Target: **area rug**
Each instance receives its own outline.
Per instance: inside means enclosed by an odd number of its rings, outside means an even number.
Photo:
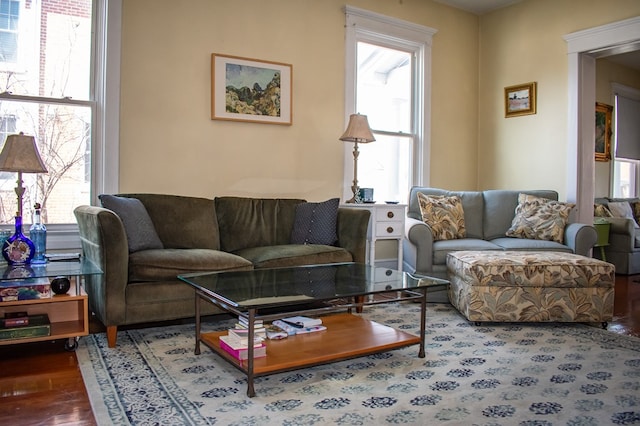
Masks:
[[[255,382],[256,397],[246,397],[246,377],[204,346],[201,355],[194,355],[194,324],[188,324],[119,332],[117,347],[109,350],[104,333],[81,338],[77,354],[96,419],[100,425],[323,425],[411,424],[426,425],[640,425],[640,339],[612,333],[594,326],[575,324],[496,324],[476,326],[465,320],[449,304],[429,304],[427,315],[426,358],[417,358],[417,346],[336,363],[258,378]],[[419,304],[399,303],[367,308],[363,316],[411,333],[419,333]],[[203,325],[208,330],[226,329],[231,323],[217,321]]]

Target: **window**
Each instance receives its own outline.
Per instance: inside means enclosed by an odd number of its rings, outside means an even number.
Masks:
[[[17,0],[0,0],[0,62],[8,62],[13,63],[17,62],[18,56],[18,25],[20,14],[20,2]]]
[[[42,215],[48,229],[48,249],[78,248],[77,227],[73,211],[77,205],[91,204],[99,193],[117,191],[117,169],[118,97],[120,24],[122,0],[76,0],[6,1],[0,0],[0,32],[10,29],[17,35],[17,56],[20,60],[20,67],[10,69],[0,67],[0,118],[14,117],[11,129],[2,121],[0,150],[8,134],[20,132],[34,136],[41,156],[48,170],[46,174],[24,174],[23,215],[28,230],[35,202],[42,204]],[[11,173],[11,180],[0,180],[0,224],[13,225],[17,202],[14,190],[17,174]],[[4,41],[4,35],[0,34],[0,43]],[[111,174],[104,170],[115,170]]]
[[[405,201],[410,186],[425,184],[423,176],[428,176],[428,162],[424,162],[424,154],[428,151],[429,143],[427,131],[430,113],[429,97],[430,85],[430,42],[435,30],[347,6],[347,49],[346,114],[357,113],[367,115],[376,142],[359,145],[358,170],[358,186],[373,188],[375,200]],[[345,199],[351,198],[352,155],[353,146],[345,146]]]
[[[614,138],[615,153],[613,163],[613,186],[612,191],[613,197],[622,197],[626,198],[638,196],[640,187],[640,150],[637,142],[640,136],[640,124],[636,118],[640,113],[640,91],[635,89],[617,84],[613,84],[613,91],[615,95],[613,122],[615,127],[613,132]]]

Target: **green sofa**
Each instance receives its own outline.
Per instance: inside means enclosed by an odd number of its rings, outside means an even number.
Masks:
[[[337,241],[333,244],[291,244],[292,232],[296,223],[296,209],[306,200],[296,199],[270,199],[231,197],[218,197],[214,199],[164,194],[118,194],[119,198],[140,200],[150,219],[161,243],[161,247],[131,251],[136,242],[127,240],[136,229],[130,228],[128,235],[122,219],[113,211],[103,207],[83,205],[75,209],[84,256],[103,269],[103,275],[87,277],[86,290],[89,297],[89,308],[106,327],[109,347],[116,346],[118,326],[194,317],[194,291],[177,278],[178,274],[203,271],[227,271],[340,262],[365,262],[366,240],[369,212],[362,209],[338,208],[336,224]],[[211,314],[222,312],[208,305],[202,313]]]

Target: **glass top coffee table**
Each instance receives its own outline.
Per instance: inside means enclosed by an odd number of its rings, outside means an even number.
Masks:
[[[200,341],[247,375],[248,381],[247,396],[255,396],[254,377],[344,360],[413,345],[419,345],[418,357],[425,357],[424,345],[427,287],[448,285],[448,281],[436,278],[414,275],[389,269],[354,263],[315,265],[286,268],[258,269],[246,271],[184,274],[177,277],[195,289],[196,346],[195,355],[200,354]],[[248,349],[248,359],[243,361],[236,359],[220,347],[219,339],[226,331],[201,333],[200,302],[213,304],[232,314],[245,318],[249,324],[248,341],[253,341],[253,325],[256,320],[270,321],[294,315],[320,315],[326,331],[296,335],[280,340],[266,340],[266,357],[254,358],[252,344]],[[356,312],[361,312],[364,306],[411,300],[421,303],[420,335],[416,336],[363,318]]]

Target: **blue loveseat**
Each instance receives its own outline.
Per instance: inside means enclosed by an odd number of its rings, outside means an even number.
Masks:
[[[506,250],[555,251],[585,255],[589,255],[591,250],[597,239],[597,233],[591,225],[576,223],[568,223],[564,229],[564,242],[534,239],[516,238],[506,236],[507,230],[511,227],[518,201],[519,194],[523,193],[552,200],[558,200],[558,193],[551,190],[535,190],[527,191],[505,190],[465,191],[449,191],[444,189],[421,187],[413,187],[410,192],[406,221],[403,257],[404,271],[447,278],[446,258],[449,252],[465,250]],[[438,241],[434,240],[430,227],[423,221],[417,195],[420,192],[427,195],[442,196],[451,196],[456,195],[461,198],[466,229],[466,237],[462,238]]]

